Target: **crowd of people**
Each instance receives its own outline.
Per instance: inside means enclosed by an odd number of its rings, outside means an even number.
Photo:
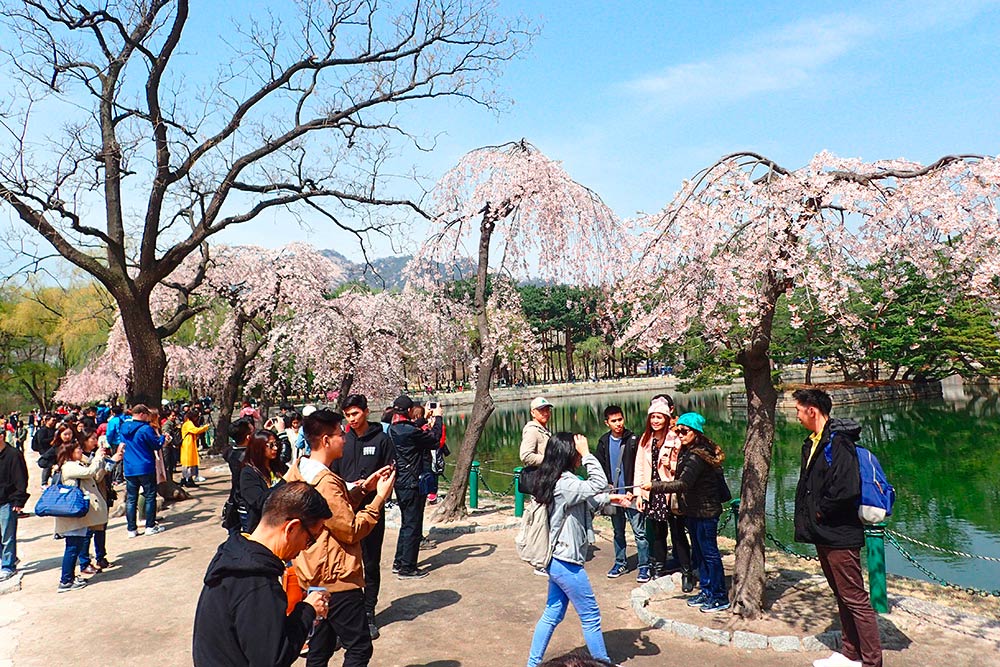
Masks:
[[[197,476],[198,440],[208,430],[205,426],[192,433],[187,430],[188,421],[199,422],[202,405],[167,405],[157,409],[139,403],[126,410],[124,406],[103,404],[76,409],[61,406],[52,412],[11,413],[3,419],[5,437],[0,442],[0,531],[2,535],[2,566],[0,580],[10,579],[17,571],[17,522],[27,517],[29,467],[24,453],[35,451],[42,497],[50,487],[79,489],[88,505],[81,516],[53,514],[53,536],[65,542],[58,592],[76,591],[87,586],[88,577],[98,574],[113,565],[108,556],[106,534],[109,513],[119,496],[119,490],[124,490],[127,538],[160,534],[165,528],[157,522],[157,486],[171,478],[177,462],[176,450],[179,445],[186,480],[190,469]],[[142,499],[144,526],[138,527],[140,495]]]
[[[706,419],[697,412],[676,413],[673,398],[660,393],[650,400],[641,435],[628,430],[623,408],[610,404],[603,412],[608,431],[601,435],[593,455],[584,435],[549,431],[553,405],[542,396],[531,401],[531,419],[523,428],[520,449],[522,490],[548,510],[550,563],[535,572],[548,578],[547,603],[536,625],[527,660],[528,667],[540,665],[553,632],[572,603],[581,623],[584,640],[596,664],[612,664],[602,634],[600,609],[584,567],[593,537],[592,521],[596,512],[610,514],[613,528],[614,561],[606,576],[614,580],[629,572],[625,524],[630,526],[637,553],[637,583],[679,572],[682,592],[689,595],[686,604],[708,614],[723,612],[731,607],[718,540],[718,526],[724,503],[732,497],[723,473],[724,450],[706,435]],[[860,563],[863,529],[857,510],[860,488],[856,445],[861,429],[853,420],[831,419],[832,399],[823,391],[809,388],[794,393],[799,421],[811,433],[804,442],[795,513],[796,540],[815,545],[823,571],[836,599],[843,636],[841,651],[813,662],[814,667],[877,667],[883,664],[876,617],[863,583]],[[820,443],[832,445],[832,457],[816,456]],[[583,465],[586,478],[574,474]]]
[[[371,420],[367,397],[355,393],[343,401],[343,413],[307,405],[300,413],[288,407],[266,421],[247,404],[231,425],[224,455],[232,476],[222,524],[230,533],[208,567],[196,612],[193,651],[195,665],[291,665],[304,650],[308,667],[327,665],[338,647],[343,647],[345,667],[369,665],[379,633],[375,618],[381,584],[380,564],[385,532],[385,506],[394,498],[401,520],[391,571],[402,581],[428,576],[419,566],[425,503],[436,498],[436,480],[446,448],[441,407],[417,405],[404,394],[383,411],[380,423]],[[521,487],[535,504],[547,508],[550,560],[535,573],[548,578],[547,600],[530,642],[527,667],[541,665],[551,636],[571,604],[576,610],[593,664],[613,665],[604,641],[599,605],[586,570],[596,513],[610,514],[615,558],[606,576],[615,580],[631,571],[626,534],[630,528],[636,551],[637,583],[677,573],[688,605],[710,615],[731,608],[717,535],[724,502],[731,497],[722,471],[726,453],[706,433],[706,418],[695,412],[677,413],[671,396],[659,393],[650,400],[641,431],[630,431],[623,408],[609,404],[603,414],[606,427],[593,453],[585,435],[550,431],[553,404],[541,396],[532,400],[520,447]],[[79,485],[91,500],[84,517],[55,519],[53,532],[66,543],[58,592],[81,589],[89,577],[110,566],[104,537],[118,479],[124,480],[127,536],[155,535],[164,529],[156,522],[155,485],[179,463],[183,487],[199,485],[199,440],[209,431],[197,406],[182,406],[165,414],[142,404],[61,415],[35,415],[19,437],[0,439],[0,519],[3,579],[17,571],[16,523],[27,503],[27,471],[21,451],[27,445],[38,451],[43,483]],[[849,420],[831,419],[830,397],[816,389],[795,393],[800,423],[810,431],[803,446],[802,470],[796,497],[796,540],[815,544],[823,569],[837,600],[844,639],[841,651],[813,663],[817,667],[881,665],[877,626],[860,571],[861,524],[855,512],[859,492],[856,444],[861,427]],[[144,495],[145,526],[137,528],[139,491]],[[833,457],[815,456],[824,442],[833,446]],[[18,433],[18,424],[7,418],[4,431]],[[550,664],[572,664],[559,657]]]

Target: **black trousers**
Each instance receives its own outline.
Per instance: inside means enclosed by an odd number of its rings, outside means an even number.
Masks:
[[[416,569],[420,542],[422,538],[422,530],[424,507],[426,498],[417,488],[409,489],[396,488],[395,492],[401,515],[401,521],[394,561],[394,567],[401,572],[408,572]]]
[[[366,612],[373,617],[377,606],[381,580],[380,563],[385,531],[385,513],[383,509],[380,513],[378,521],[370,533],[361,541],[365,583],[364,598]]]
[[[669,533],[673,555],[684,570],[692,569],[690,545],[684,527],[685,517],[671,514],[667,521],[657,521],[648,516],[646,519],[650,538],[651,560],[655,570],[663,572],[668,558],[666,542]]]
[[[306,660],[306,667],[326,667],[335,651],[338,637],[345,650],[344,667],[367,667],[373,654],[373,648],[369,633],[364,606],[364,593],[359,589],[330,593],[327,617],[317,625],[309,641],[309,649]]]

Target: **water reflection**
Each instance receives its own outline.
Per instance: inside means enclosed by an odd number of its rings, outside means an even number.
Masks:
[[[897,490],[897,504],[889,527],[920,540],[951,549],[1000,558],[1000,394],[995,386],[966,387],[950,382],[942,400],[844,407],[835,414],[854,418],[863,425],[863,443],[877,454]],[[792,540],[791,524],[801,447],[805,433],[792,414],[779,414],[768,494],[769,527],[783,542]],[[551,429],[585,433],[595,447],[597,437],[604,432],[603,409],[611,402],[623,407],[628,425],[634,430],[642,429],[650,395],[636,392],[555,400]],[[746,429],[745,414],[729,412],[723,389],[673,396],[680,411],[697,410],[707,418],[706,432],[727,451],[726,472],[736,493],[743,463],[742,445]],[[521,428],[529,417],[527,404],[499,403],[477,451],[484,469],[510,473],[517,465]],[[943,555],[918,547],[907,547],[931,570],[955,583],[994,590],[1000,585],[1000,564]],[[467,409],[448,415],[448,438],[455,449],[460,442],[468,413]],[[888,571],[926,579],[894,550],[887,546]],[[510,487],[510,476],[486,472],[486,482],[499,491]],[[811,552],[808,546],[798,545],[803,552]]]

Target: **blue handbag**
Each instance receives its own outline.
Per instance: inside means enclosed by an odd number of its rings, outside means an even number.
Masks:
[[[63,485],[61,481],[55,481],[46,488],[37,502],[34,511],[35,516],[67,517],[74,518],[84,517],[90,509],[89,499],[79,486]]]

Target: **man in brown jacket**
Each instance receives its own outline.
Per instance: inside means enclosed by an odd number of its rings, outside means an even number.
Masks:
[[[311,456],[298,459],[285,476],[286,481],[304,481],[315,487],[326,500],[332,513],[318,534],[309,536],[315,541],[293,561],[300,584],[304,587],[323,586],[330,594],[327,617],[316,628],[310,640],[306,667],[325,667],[334,653],[338,637],[345,650],[344,667],[366,667],[373,654],[372,642],[369,634],[363,596],[364,580],[361,540],[369,534],[378,521],[379,512],[390,494],[395,480],[395,470],[387,466],[374,473],[362,482],[349,485],[328,467],[343,455],[345,440],[342,427],[343,415],[323,408],[307,416],[303,422],[303,431],[311,449]],[[375,496],[366,506],[360,507],[362,498],[372,490],[377,491]]]

